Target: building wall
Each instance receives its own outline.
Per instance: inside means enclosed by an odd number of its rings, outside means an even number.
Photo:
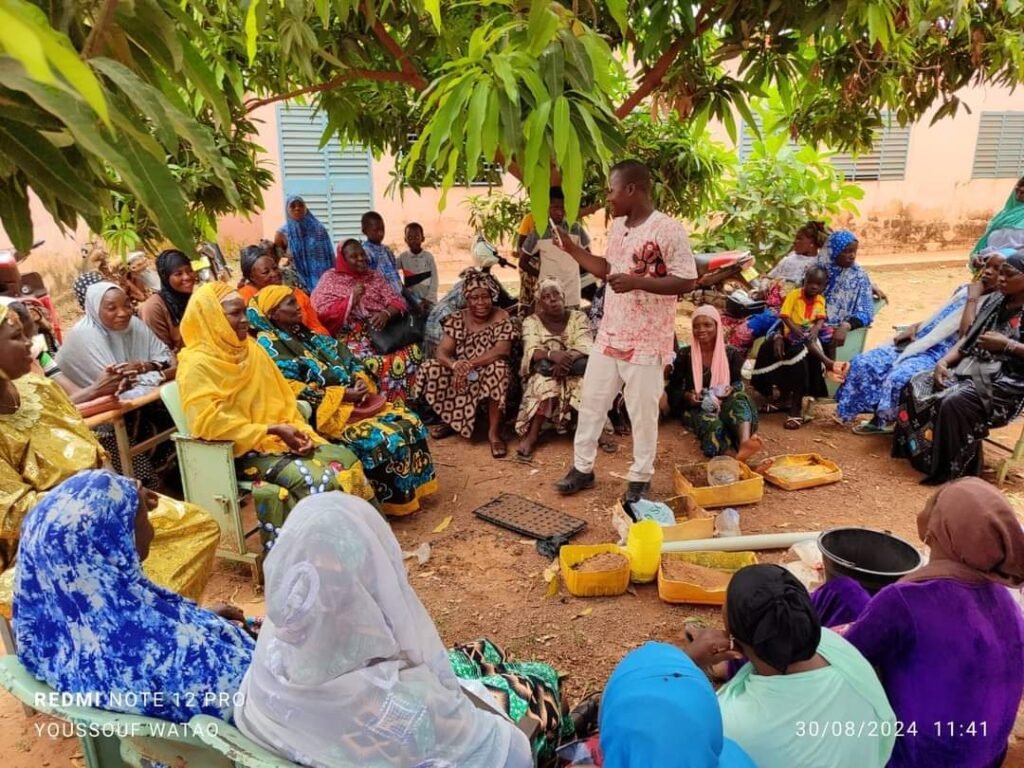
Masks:
[[[861,234],[866,252],[902,252],[968,247],[993,213],[1003,205],[1013,185],[1013,179],[971,179],[971,174],[981,111],[1024,111],[1024,92],[1012,93],[1004,88],[966,89],[960,96],[973,113],[962,110],[958,116],[930,125],[930,114],[912,128],[904,180],[861,183],[866,195],[859,203],[860,215],[847,222]],[[415,220],[423,225],[427,238],[427,246],[450,271],[468,262],[472,238],[465,201],[469,195],[484,193],[486,188],[456,188],[449,192],[446,210],[438,211],[440,191],[430,190],[391,197],[385,195],[395,159],[386,156],[373,164],[373,203],[387,223],[387,242],[397,249],[401,247],[404,224]],[[238,248],[264,237],[271,238],[284,219],[284,202],[280,174],[278,125],[274,106],[267,106],[254,113],[259,130],[258,143],[266,149],[265,164],[275,175],[275,181],[264,194],[264,210],[248,218],[227,216],[219,225],[220,243],[229,257],[237,254]],[[52,272],[59,286],[74,272],[81,244],[90,238],[86,229],[65,236],[34,198],[31,205],[37,238],[47,242],[26,264],[26,268]],[[595,248],[602,248],[604,216],[600,213],[586,222],[596,236]],[[514,178],[506,176],[505,191],[514,192],[518,185]],[[8,244],[7,236],[0,231],[0,248]]]

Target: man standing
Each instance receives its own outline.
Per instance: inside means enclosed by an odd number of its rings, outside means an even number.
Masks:
[[[574,467],[555,486],[562,495],[570,495],[595,485],[594,464],[607,413],[623,385],[625,403],[631,421],[634,453],[624,500],[634,502],[647,492],[654,469],[658,435],[659,400],[664,388],[663,369],[673,360],[676,299],[694,287],[698,273],[684,226],[655,209],[651,198],[651,175],[647,166],[635,160],[626,160],[611,167],[607,200],[614,220],[610,229],[606,257],[593,256],[562,233],[561,245],[584,269],[605,280],[611,290],[606,292],[603,318],[587,365],[574,444]]]
[[[542,250],[546,247],[551,247],[554,235],[549,224],[541,228],[534,227],[532,216],[530,218],[531,228],[528,235],[519,242],[519,265],[520,279],[519,302],[519,315],[524,318],[533,313],[536,296],[536,287],[540,280],[542,268]],[[565,213],[564,194],[562,188],[554,185],[549,192],[549,217],[556,227],[564,229]],[[589,251],[590,239],[581,222],[577,221],[568,231],[570,236],[575,237],[582,248]],[[567,293],[567,302],[569,306],[579,307],[578,291],[570,290],[571,286],[563,283],[563,288]]]

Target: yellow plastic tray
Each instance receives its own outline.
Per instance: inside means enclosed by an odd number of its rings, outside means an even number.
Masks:
[[[757,473],[763,476],[768,482],[782,489],[791,491],[821,486],[838,482],[842,479],[842,471],[835,463],[815,453],[804,454],[784,455],[768,458],[756,468]],[[802,468],[808,468],[807,476],[798,478],[779,476],[775,471],[781,468]]]
[[[760,503],[764,493],[764,477],[753,472],[745,463],[738,462],[740,469],[740,480],[728,485],[699,487],[692,485],[685,475],[685,470],[706,472],[707,462],[677,466],[674,473],[674,486],[676,494],[690,496],[699,507],[710,508],[730,507]]]
[[[624,595],[629,585],[630,579],[630,565],[628,552],[614,544],[600,544],[598,545],[566,545],[561,548],[559,556],[561,574],[568,591],[574,595],[584,597]],[[572,566],[592,556],[607,552],[621,554],[625,559],[625,565],[613,571],[595,572],[581,572],[574,570]]]
[[[663,526],[663,541],[670,542],[693,540],[705,538],[712,538],[714,534],[714,516],[707,516],[706,512],[697,505],[691,497],[683,496],[675,496],[664,501],[676,514],[677,524],[669,526]],[[621,521],[623,530],[627,530],[632,523],[619,500],[612,511],[613,521],[617,520]]]
[[[708,605],[722,605],[725,601],[726,589],[708,589],[692,583],[672,580],[664,576],[663,569],[659,566],[658,579],[658,589],[660,600],[669,603],[684,603]],[[686,553],[667,553],[662,555],[662,560],[669,558],[683,561],[692,564],[733,573],[744,567],[758,563],[756,553],[749,551],[731,552],[701,551]]]

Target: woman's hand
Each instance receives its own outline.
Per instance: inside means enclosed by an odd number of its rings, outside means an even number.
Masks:
[[[108,365],[100,377],[90,388],[90,399],[118,394],[122,389],[123,381],[123,377],[118,371],[116,365]]]
[[[457,390],[461,391],[465,389],[468,382],[468,374],[474,367],[472,361],[463,359],[454,360],[451,366],[454,376],[454,382]]]
[[[944,360],[940,360],[936,365],[933,372],[933,379],[935,388],[940,390],[946,387],[949,379],[951,378],[951,374],[948,368],[947,364]]]
[[[837,347],[843,345],[851,329],[849,323],[844,322],[835,328],[833,336],[833,341]]]
[[[369,393],[368,387],[364,381],[360,379],[346,389],[344,397],[344,401],[360,404],[364,402]]]
[[[390,320],[392,316],[390,312],[386,310],[381,310],[370,317],[368,321],[372,329],[379,331],[383,329]]]
[[[968,284],[967,299],[976,301],[983,296],[984,286],[980,280],[976,280]]]
[[[304,431],[292,425],[286,424],[272,425],[268,430],[268,433],[278,437],[288,447],[290,451],[300,456],[307,456],[311,454],[315,447],[311,437]]]
[[[730,637],[723,630],[707,628],[686,628],[686,642],[683,649],[690,657],[698,667],[705,668],[730,660],[739,660],[745,658],[738,650],[734,649]]]
[[[361,283],[356,283],[353,287],[351,293],[351,304],[358,304],[365,293],[365,285]]]
[[[993,331],[989,331],[982,334],[977,341],[977,345],[982,349],[988,352],[994,353],[1006,351],[1012,342],[1007,336]]]
[[[700,406],[703,398],[695,391],[691,390],[684,392],[683,396],[685,402],[692,406]]]
[[[895,335],[893,342],[895,346],[905,342],[913,341],[916,334],[916,326],[908,326]]]
[[[731,385],[727,385],[722,395],[718,396],[720,400],[723,401],[730,397],[734,394],[735,390]]]

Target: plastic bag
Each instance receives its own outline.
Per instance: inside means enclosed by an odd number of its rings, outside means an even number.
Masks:
[[[714,525],[716,537],[731,537],[741,535],[740,522],[740,514],[735,508],[726,508],[716,516]]]

